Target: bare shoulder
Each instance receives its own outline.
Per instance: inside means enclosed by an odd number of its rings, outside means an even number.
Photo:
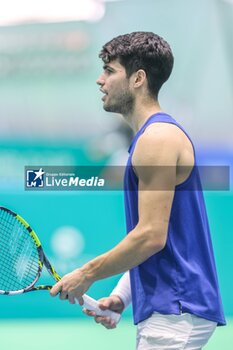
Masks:
[[[176,164],[184,141],[183,138],[184,133],[177,127],[175,125],[166,123],[154,123],[148,126],[144,132],[139,138],[136,145],[133,156],[133,162],[135,165],[143,163],[144,164],[170,164],[168,165]]]
[[[140,136],[149,137],[147,138],[153,137],[165,139],[178,142],[184,137],[186,137],[186,136],[182,130],[177,126],[173,124],[169,123],[162,122],[159,122],[151,124],[145,129],[145,132]]]

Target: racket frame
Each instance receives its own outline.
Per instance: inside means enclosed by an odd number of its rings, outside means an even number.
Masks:
[[[33,240],[37,249],[39,261],[38,262],[38,271],[36,276],[34,280],[26,287],[22,289],[14,291],[6,291],[0,290],[0,295],[12,295],[22,294],[28,292],[40,290],[49,290],[53,287],[50,285],[43,285],[35,286],[35,284],[38,280],[42,272],[43,266],[45,266],[50,275],[54,278],[54,280],[58,282],[61,278],[55,270],[49,261],[44,252],[40,241],[35,232],[26,221],[19,215],[7,208],[0,206],[0,210],[4,211],[16,218],[20,223],[20,224],[24,226]],[[94,299],[85,294],[83,296],[84,304],[81,306],[94,311],[99,315],[107,317],[111,317],[117,324],[121,318],[120,314],[110,310],[101,310],[98,305],[98,302]],[[75,300],[77,304],[79,304],[77,300]]]
[[[50,275],[54,278],[54,280],[58,282],[61,278],[55,270],[47,258],[44,252],[40,241],[38,237],[35,232],[27,222],[25,219],[24,219],[18,214],[7,208],[0,206],[0,210],[4,211],[11,215],[27,230],[35,245],[38,253],[38,271],[36,276],[34,280],[27,286],[26,287],[19,290],[12,291],[8,291],[0,290],[0,294],[5,295],[15,295],[38,290],[49,290],[53,287],[50,285],[41,285],[35,286],[35,284],[38,280],[40,277],[42,272],[43,266],[45,266]]]

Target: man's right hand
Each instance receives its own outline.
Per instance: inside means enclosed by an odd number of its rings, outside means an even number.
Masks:
[[[109,297],[102,298],[98,301],[99,307],[101,310],[105,310],[109,309],[109,310],[117,312],[121,314],[123,312],[124,308],[124,304],[120,297],[116,295],[113,295]],[[110,329],[116,328],[116,322],[111,319],[110,317],[98,316],[97,316],[95,311],[88,310],[84,307],[83,311],[86,315],[94,317],[94,318],[97,324],[98,323],[102,324],[105,328]]]

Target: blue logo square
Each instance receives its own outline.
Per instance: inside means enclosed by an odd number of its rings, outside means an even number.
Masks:
[[[26,173],[26,186],[31,188],[34,187],[43,187],[44,185],[44,175],[45,173],[41,167],[39,170],[27,170]]]

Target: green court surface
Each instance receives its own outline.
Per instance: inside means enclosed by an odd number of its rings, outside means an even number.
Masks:
[[[93,350],[135,350],[135,340],[136,328],[128,321],[123,319],[115,330],[107,330],[100,325],[96,324],[90,320],[82,321],[74,320],[56,321],[40,320],[33,321],[18,320],[14,321],[0,321],[0,348],[3,350],[30,350],[52,349],[59,350],[72,350],[76,349]],[[233,346],[233,319],[229,320],[227,327],[218,327],[205,349],[208,350],[232,350]]]

